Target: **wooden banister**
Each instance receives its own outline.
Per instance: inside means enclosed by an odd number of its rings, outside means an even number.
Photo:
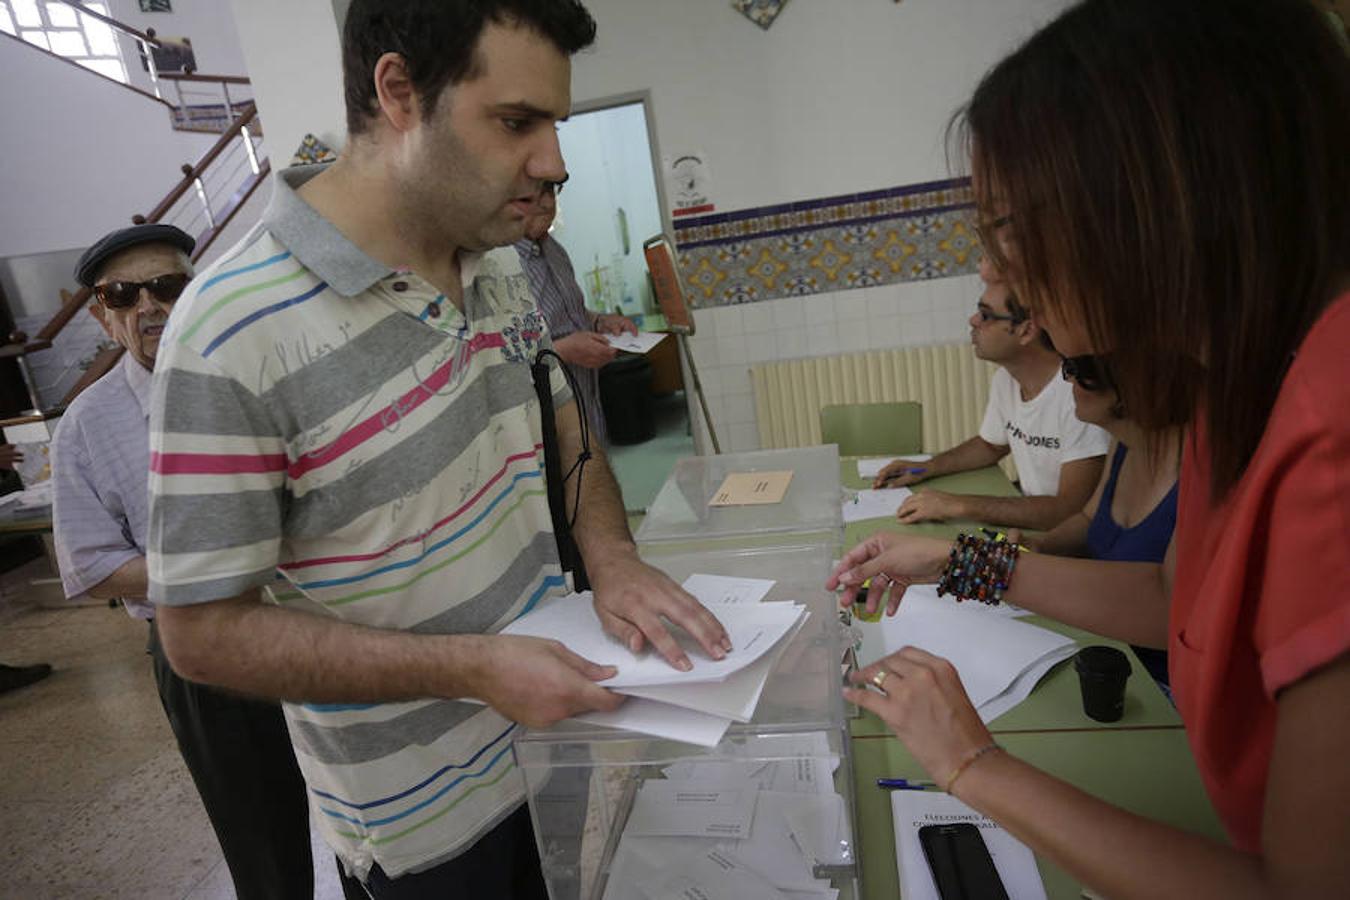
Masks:
[[[185,164],[182,168],[184,177],[148,214],[133,217],[133,222],[140,224],[146,222],[157,222],[192,185],[202,173],[227,147],[231,141],[240,135],[240,131],[254,120],[257,114],[256,104],[250,103],[248,107],[227,129],[199,161],[195,166]]]
[[[73,294],[62,289],[61,294],[63,302],[61,308],[45,326],[37,334],[36,341],[51,342],[76,314],[87,305],[92,296],[92,291],[88,288],[82,287]]]
[[[142,32],[115,19],[87,8],[78,0],[55,0],[73,8],[82,14],[105,24],[122,33],[141,41],[153,47],[163,47],[162,43],[156,39],[153,28]]]

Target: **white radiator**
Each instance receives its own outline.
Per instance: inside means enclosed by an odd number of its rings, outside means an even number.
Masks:
[[[919,401],[923,408],[923,451],[936,453],[977,434],[983,416],[994,366],[976,358],[969,343],[956,343],[765,363],[750,367],[760,445],[764,449],[818,445],[821,441],[819,414],[822,407],[835,404]]]

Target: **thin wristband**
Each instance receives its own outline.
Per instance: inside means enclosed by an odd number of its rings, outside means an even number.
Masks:
[[[943,789],[946,793],[951,794],[953,786],[962,774],[977,760],[990,752],[1002,750],[1001,746],[994,742],[992,742],[979,748],[971,754],[961,763],[957,767],[947,780]]]

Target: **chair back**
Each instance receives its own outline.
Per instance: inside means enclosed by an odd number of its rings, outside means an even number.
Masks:
[[[838,444],[840,456],[880,456],[918,453],[922,451],[922,404],[914,401],[899,402],[833,405],[820,409],[822,444]]]

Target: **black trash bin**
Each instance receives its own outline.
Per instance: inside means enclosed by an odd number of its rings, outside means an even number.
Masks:
[[[651,365],[644,355],[622,355],[607,364],[599,372],[599,383],[601,402],[611,443],[618,445],[638,444],[655,437],[655,424],[650,390],[653,376]]]

